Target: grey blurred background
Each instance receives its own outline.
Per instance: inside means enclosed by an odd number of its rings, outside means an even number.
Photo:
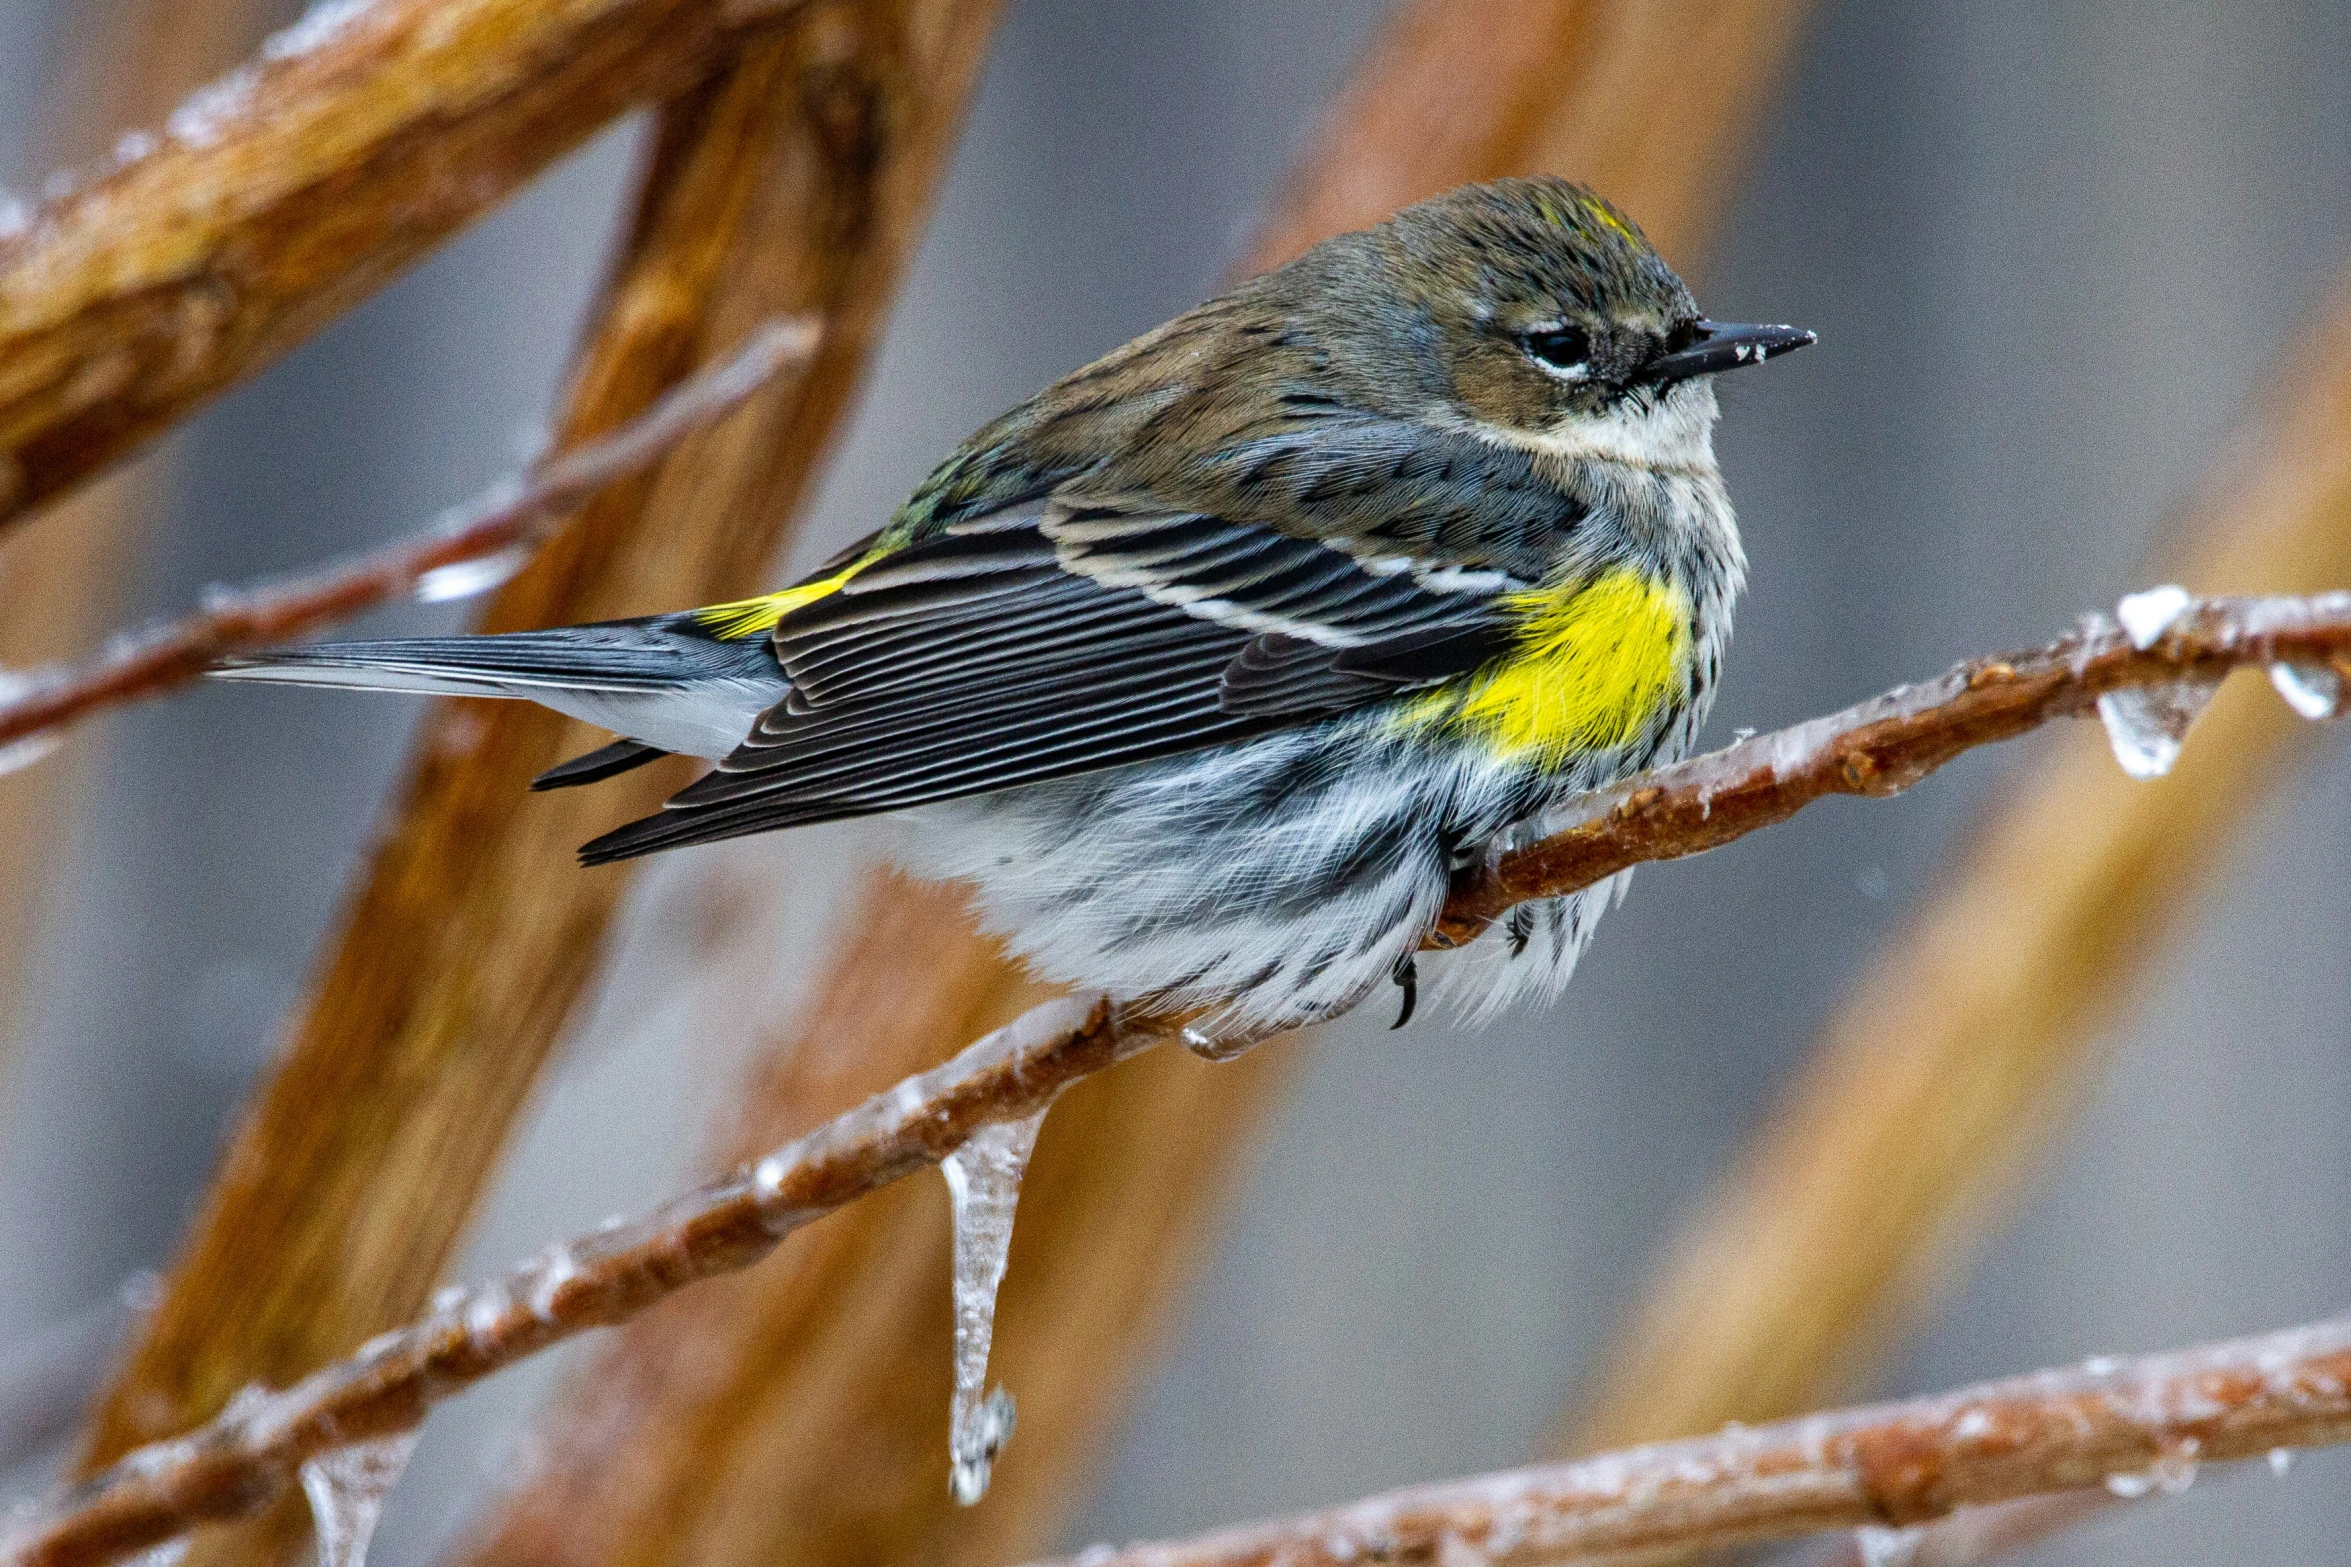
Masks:
[[[1756,567],[1713,737],[1809,716],[1971,652],[2040,639],[2133,586],[2163,512],[2351,251],[2351,7],[2101,0],[1933,6],[1824,2],[1698,283],[1714,313],[1812,325],[1819,349],[1727,388],[1721,447]],[[1835,803],[1697,862],[1646,870],[1561,1007],[1486,1030],[1332,1028],[1251,1168],[1246,1198],[1077,1530],[1084,1537],[1156,1534],[1522,1460],[1553,1422],[1671,1224],[1750,1129],[1857,967],[1895,929],[2017,754],[1976,754],[1896,804]],[[396,771],[414,709],[394,700],[205,689],[83,734],[85,798],[59,843],[36,1002],[0,1082],[0,1349],[68,1323],[170,1253]],[[2131,1019],[2088,1116],[1886,1384],[1896,1391],[2293,1323],[2351,1299],[2351,1052],[2351,749],[2340,738],[2274,808]],[[1378,18],[1378,6],[1294,0],[1014,0],[931,233],[801,553],[812,560],[866,529],[970,426],[1212,290],[1299,133]],[[618,209],[639,127],[625,125],[168,443],[169,502],[123,614],[183,606],[204,583],[293,566],[402,531],[515,465],[544,416]],[[665,860],[640,884],[614,969],[478,1229],[469,1275],[680,1183],[744,1025],[687,1011],[713,976],[781,1000],[821,957],[828,903],[868,844],[836,830]],[[2206,1486],[2043,1547],[2041,1562],[2340,1560],[2351,1465],[2324,1455],[2275,1480]],[[381,1567],[426,1562],[505,1471],[553,1360],[449,1406],[388,1513]],[[39,185],[32,127],[74,0],[0,0],[0,185]],[[784,879],[801,895],[711,944],[690,923],[714,891]],[[455,624],[459,611],[409,609],[369,629]]]

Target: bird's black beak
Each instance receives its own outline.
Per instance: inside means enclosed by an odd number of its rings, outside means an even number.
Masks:
[[[1726,324],[1700,318],[1676,335],[1691,340],[1651,361],[1638,376],[1640,381],[1666,386],[1690,378],[1754,364],[1814,343],[1817,335],[1808,330],[1784,325]]]

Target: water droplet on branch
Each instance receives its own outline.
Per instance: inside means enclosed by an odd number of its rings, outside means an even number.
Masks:
[[[2124,687],[2105,692],[2098,698],[2097,709],[2118,762],[2132,778],[2146,780],[2167,775],[2177,759],[2186,735],[2217,689],[2217,681],[2183,680],[2147,686]]]
[[[364,1567],[367,1550],[386,1499],[396,1485],[416,1445],[418,1433],[411,1431],[318,1454],[303,1463],[299,1474],[312,1511],[320,1567]]]
[[[1021,1181],[1046,1111],[1021,1120],[983,1126],[940,1165],[949,1188],[954,1222],[954,1380],[949,1437],[952,1494],[959,1505],[973,1505],[986,1494],[993,1462],[1013,1432],[1013,1399],[1000,1387],[984,1395],[997,1294],[1004,1275]]]
[[[2150,1472],[2157,1487],[2166,1495],[2178,1495],[2193,1486],[2199,1470],[2197,1455],[2201,1445],[2191,1439],[2185,1443],[2165,1449],[2158,1457]]]
[[[2297,715],[2315,721],[2335,718],[2344,712],[2344,678],[2332,665],[2324,663],[2281,663],[2270,665],[2269,674],[2273,686]]]
[[[1906,1567],[1917,1554],[1921,1541],[1920,1531],[1916,1528],[1893,1528],[1872,1525],[1857,1529],[1855,1535],[1856,1545],[1865,1567]]]

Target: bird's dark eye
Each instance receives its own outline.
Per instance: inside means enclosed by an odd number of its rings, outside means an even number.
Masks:
[[[1589,359],[1591,347],[1588,335],[1581,327],[1566,325],[1526,333],[1522,339],[1525,350],[1529,355],[1552,369],[1565,371],[1582,366]]]

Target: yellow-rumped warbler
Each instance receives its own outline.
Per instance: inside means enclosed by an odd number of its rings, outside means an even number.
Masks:
[[[783,592],[700,610],[514,635],[322,645],[233,662],[231,677],[531,699],[625,737],[539,778],[538,788],[593,782],[672,751],[718,762],[663,810],[587,844],[588,863],[877,811],[914,811],[916,869],[975,883],[987,920],[1048,978],[1180,1003],[1223,1002],[1222,1023],[1253,1028],[1332,1015],[1392,977],[1412,995],[1413,955],[1457,868],[1513,840],[1565,799],[1686,751],[1711,699],[1745,559],[1712,450],[1713,374],[1812,342],[1800,329],[1715,324],[1630,221],[1583,187],[1538,177],[1464,187],[1327,242],[1080,369],[975,434],[874,534]],[[1562,985],[1614,885],[1516,909],[1500,929],[1437,961],[1439,983],[1470,1011]]]

